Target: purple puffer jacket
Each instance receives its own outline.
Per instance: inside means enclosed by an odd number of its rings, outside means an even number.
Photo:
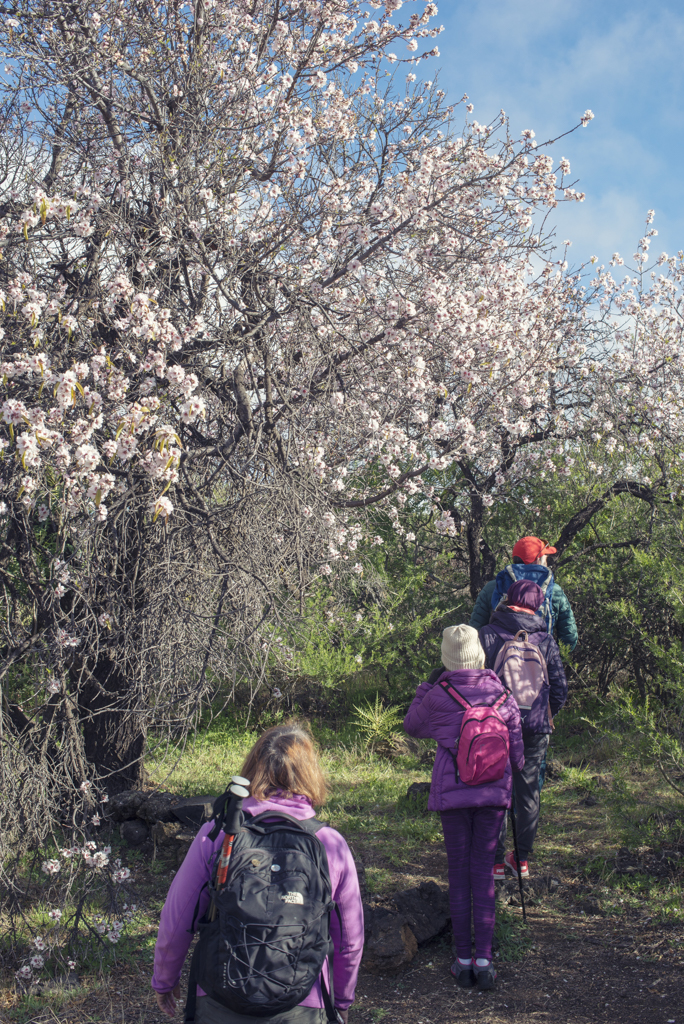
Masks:
[[[524,752],[519,709],[514,699],[510,696],[499,709],[499,713],[509,729],[510,757],[503,779],[474,787],[457,780],[452,753],[459,736],[464,710],[437,684],[428,681],[420,685],[404,721],[404,731],[415,737],[436,739],[438,745],[432,777],[428,809],[435,811],[487,806],[510,807],[512,786],[511,763],[517,772],[524,767]],[[505,691],[497,676],[489,670],[464,670],[449,672],[445,670],[439,677],[447,679],[470,704],[484,704],[491,706]]]
[[[213,823],[206,823],[200,830],[172,882],[161,915],[155,954],[152,988],[161,993],[171,991],[180,978],[184,961],[192,940],[191,929],[195,907],[199,898],[198,918],[206,912],[209,902],[209,893],[203,885],[211,880],[215,854],[219,853],[225,835],[222,831],[213,843],[207,838]],[[331,914],[330,930],[334,946],[334,1002],[339,1009],[347,1009],[353,1001],[364,941],[364,920],[358,878],[353,858],[345,839],[332,827],[323,827],[317,834],[326,849],[333,897],[340,912]],[[249,797],[244,801],[243,808],[254,815],[269,810],[282,811],[300,820],[313,817],[315,812],[308,798],[299,795],[287,796],[276,793],[263,802]],[[314,1007],[324,1007],[319,980],[300,1005]],[[327,985],[329,975],[326,961],[323,972]],[[197,996],[206,995],[198,985]]]

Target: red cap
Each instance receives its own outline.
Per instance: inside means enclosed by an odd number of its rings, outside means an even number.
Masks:
[[[513,547],[512,553],[514,557],[520,557],[524,563],[529,564],[534,563],[537,559],[543,555],[556,554],[557,548],[547,545],[542,539],[532,536],[528,536],[518,540]]]

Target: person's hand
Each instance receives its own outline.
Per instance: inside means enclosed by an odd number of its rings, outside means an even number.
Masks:
[[[349,1013],[348,1009],[342,1009],[335,1007],[336,1011],[339,1016],[344,1023],[344,1024],[348,1024],[348,1013]]]
[[[177,1004],[181,994],[180,989],[180,985],[176,985],[172,991],[164,993],[155,992],[158,1007],[163,1013],[170,1017],[175,1015]]]

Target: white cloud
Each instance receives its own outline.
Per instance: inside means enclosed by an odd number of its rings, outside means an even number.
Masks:
[[[581,0],[572,5],[555,0],[493,0],[475,5],[453,0],[439,10],[447,28],[440,38],[443,70],[439,78],[451,97],[460,97],[465,89],[475,106],[474,116],[481,122],[493,118],[502,107],[508,112],[513,133],[532,127],[540,143],[571,128],[588,106],[597,114],[594,122],[557,143],[553,154],[569,158],[579,189],[588,194],[584,205],[561,206],[550,215],[557,226],[557,238],[573,238],[573,260],[587,259],[594,253],[605,263],[616,249],[629,257],[643,232],[646,209],[656,208],[659,233],[652,250],[674,252],[684,247],[684,218],[680,196],[680,168],[683,161],[684,71],[680,55],[684,46],[684,11],[679,4],[641,5],[632,0],[622,3],[606,0],[600,5]]]

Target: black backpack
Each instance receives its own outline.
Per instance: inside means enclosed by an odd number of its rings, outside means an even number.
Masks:
[[[339,1021],[332,992],[333,950],[329,924],[334,904],[325,846],[315,833],[326,824],[313,818],[300,821],[284,813],[269,810],[253,817],[246,815],[230,846],[230,836],[226,837],[209,885],[211,900],[208,911],[198,922],[199,940],[192,957],[185,1022],[194,1021],[197,983],[215,1001],[241,1014],[257,1018],[271,1016],[294,1008],[306,997],[319,977],[328,1021]],[[320,973],[327,957],[329,961],[330,993]],[[227,870],[219,871],[229,858]]]

